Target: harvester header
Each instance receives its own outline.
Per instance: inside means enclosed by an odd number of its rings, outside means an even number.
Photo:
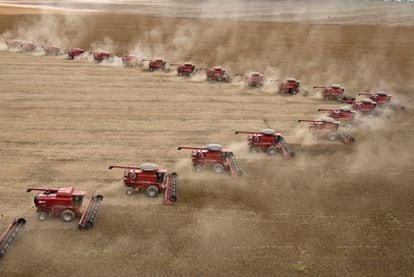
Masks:
[[[12,223],[8,226],[4,233],[0,236],[0,259],[3,258],[7,249],[15,238],[17,234],[24,225],[25,227],[26,221],[24,218],[17,218],[19,219],[14,219]]]

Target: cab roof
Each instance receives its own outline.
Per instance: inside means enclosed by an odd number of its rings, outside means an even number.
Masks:
[[[265,135],[273,135],[277,132],[273,129],[269,128],[265,129],[263,129],[258,133]]]
[[[218,144],[216,144],[212,143],[212,144],[205,145],[207,146],[205,148],[210,151],[219,151],[223,150],[224,147]]]
[[[143,171],[155,171],[159,169],[159,166],[153,163],[144,163],[140,165],[140,169]]]

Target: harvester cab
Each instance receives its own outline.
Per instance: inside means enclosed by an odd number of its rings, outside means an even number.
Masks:
[[[234,154],[229,150],[218,144],[209,144],[203,147],[199,147],[179,146],[178,150],[184,149],[193,150],[191,155],[193,168],[195,172],[199,172],[205,169],[213,170],[216,174],[220,174],[226,171],[230,173],[233,177],[239,177],[243,175],[243,173],[235,158]]]
[[[0,259],[4,257],[6,251],[19,232],[21,228],[25,226],[26,222],[27,221],[23,218],[17,218],[19,219],[14,219],[13,221],[6,229],[0,237]],[[2,220],[1,216],[0,220]]]
[[[68,59],[69,59],[73,60],[74,58],[79,56],[83,54],[84,52],[85,54],[85,50],[81,48],[69,48],[68,50],[67,48]]]
[[[287,158],[291,158],[295,156],[295,152],[293,150],[286,142],[283,137],[281,133],[277,133],[274,129],[265,129],[258,131],[236,131],[235,134],[248,134],[247,142],[250,152],[255,153],[260,151],[265,152],[270,155],[274,155],[280,153]]]
[[[73,187],[55,188],[38,188],[32,187],[27,189],[27,192],[36,191],[40,192],[34,197],[34,201],[37,212],[37,216],[39,220],[46,220],[49,216],[60,217],[65,222],[72,222],[77,217],[81,218],[78,224],[79,229],[88,229],[92,227],[96,218],[97,211],[101,202],[103,199],[103,195],[94,195],[89,199],[85,209],[82,209],[82,205],[85,194],[85,191],[76,191]]]
[[[352,144],[356,141],[352,136],[348,134],[339,128],[339,122],[334,120],[334,118],[326,117],[319,120],[298,120],[298,122],[308,122],[310,123],[308,127],[313,136],[315,140],[323,139],[327,139],[331,141],[339,140],[345,144]]]
[[[152,198],[163,192],[164,196],[163,204],[168,205],[174,204],[177,200],[177,174],[174,172],[170,174],[166,169],[162,168],[155,164],[149,163],[144,163],[139,166],[135,166],[113,165],[109,166],[109,169],[118,168],[125,169],[123,180],[126,190],[126,195],[131,195],[138,191],[146,191],[147,195]]]
[[[300,93],[300,81],[295,79],[296,78],[289,77],[291,78],[286,78],[284,81],[280,82],[279,89],[279,93],[288,94],[295,94]]]
[[[223,68],[219,66],[215,66],[215,67],[207,69],[206,75],[208,81],[227,82],[231,82],[229,81],[231,80],[229,75],[224,68]]]

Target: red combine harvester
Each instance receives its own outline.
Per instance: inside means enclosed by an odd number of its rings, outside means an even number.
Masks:
[[[90,52],[91,55],[93,55],[93,57],[96,63],[100,63],[104,61],[104,60],[109,61],[111,60],[113,56],[109,53],[104,51],[96,51],[94,52]]]
[[[206,74],[207,78],[208,81],[229,82],[232,80],[226,71],[226,70],[221,67],[217,66],[212,68],[207,69],[203,69],[201,70],[206,70]]]
[[[138,191],[146,191],[147,195],[152,198],[157,196],[160,192],[164,192],[164,197],[163,204],[168,205],[174,204],[177,200],[177,195],[176,191],[177,185],[177,174],[174,172],[169,174],[166,169],[158,167],[156,164],[146,163],[139,166],[110,165],[108,169],[117,168],[125,169],[123,180],[124,184],[126,187],[126,194],[131,195]]]
[[[21,49],[22,43],[22,42],[23,41],[14,39],[12,40],[5,40],[6,45],[8,49]]]
[[[395,111],[403,111],[406,109],[403,105],[396,103],[391,102],[391,100],[392,96],[388,94],[389,93],[382,91],[378,91],[380,92],[372,93],[360,93],[357,95],[362,95],[366,96],[373,101],[377,103],[378,107],[379,107],[389,108]]]
[[[241,76],[245,82],[247,87],[254,87],[258,88],[263,86],[264,84],[264,75],[258,72],[248,72],[250,73],[240,74],[236,74],[236,76]]]
[[[376,110],[377,103],[372,100],[368,98],[364,98],[360,100],[345,100],[344,102],[352,105],[352,109],[359,112],[364,115],[376,116],[380,115],[380,111]]]
[[[139,65],[140,63],[140,61],[137,56],[133,55],[125,55],[123,56],[122,57],[122,61],[125,66],[130,67],[134,67]]]
[[[35,46],[37,45],[31,42],[22,42],[21,45],[21,50],[24,52],[33,52],[35,51],[37,46]]]
[[[18,219],[14,219],[13,221],[8,227],[5,231],[0,237],[0,258],[3,258],[7,249],[11,244],[22,227],[26,225],[26,221],[23,217]]]
[[[176,66],[177,70],[177,74],[180,76],[188,76],[192,75],[192,74],[197,72],[197,70],[196,65],[195,65],[191,63],[185,63],[179,64],[173,63],[169,65],[172,66]]]
[[[58,56],[60,53],[60,48],[56,46],[42,46],[42,47],[44,51],[46,56]]]
[[[34,202],[37,209],[38,219],[41,220],[45,220],[50,216],[59,216],[63,221],[68,222],[74,221],[75,217],[80,217],[80,220],[78,224],[79,229],[88,229],[92,227],[96,217],[97,211],[101,202],[103,199],[103,195],[93,195],[89,200],[85,209],[82,209],[82,203],[85,195],[85,191],[77,191],[72,187],[66,187],[64,188],[28,188],[26,192],[37,191],[41,191],[34,198]]]
[[[354,122],[356,114],[356,112],[351,110],[351,108],[347,106],[343,106],[338,109],[318,109],[319,112],[328,112],[327,116],[334,119],[335,120],[340,122],[340,123],[344,122],[345,123],[349,123]]]
[[[329,118],[323,118],[319,120],[298,120],[298,122],[310,122],[309,128],[315,140],[323,139],[327,139],[331,141],[339,140],[345,144],[352,144],[356,141],[353,137],[340,129],[339,128],[339,123],[333,119],[328,117]]]
[[[300,93],[300,81],[295,79],[296,78],[288,78],[279,84],[279,93],[288,94],[296,94]]]
[[[69,59],[73,60],[74,58],[79,56],[83,54],[84,52],[85,54],[85,50],[81,48],[70,48],[67,50],[68,58]]]
[[[276,155],[279,151],[282,155],[287,158],[291,158],[295,156],[294,152],[285,141],[281,133],[277,133],[272,129],[264,129],[260,131],[236,131],[235,134],[248,134],[247,141],[250,152],[255,153],[261,151],[265,152],[270,155]]]
[[[350,100],[355,99],[345,95],[345,90],[341,85],[337,84],[332,84],[332,85],[328,87],[320,86],[315,86],[312,88],[317,89],[321,89],[321,93],[323,98],[326,100],[335,100],[340,102],[343,100]]]
[[[206,168],[208,169],[212,169],[215,173],[220,174],[226,171],[230,172],[233,177],[237,177],[242,176],[242,172],[232,152],[222,146],[218,144],[209,144],[203,147],[194,147],[182,146],[178,147],[178,150],[184,149],[188,149],[193,150],[191,155],[192,159],[192,164],[195,171],[198,172]]]
[[[149,71],[155,71],[157,70],[166,71],[166,64],[167,62],[163,59],[159,58],[154,60],[149,60],[145,59],[142,61],[147,61],[149,62],[148,67]]]

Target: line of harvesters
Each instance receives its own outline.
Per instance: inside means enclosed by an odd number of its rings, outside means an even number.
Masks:
[[[358,100],[345,94],[345,89],[337,84],[329,86],[314,86],[320,90],[323,100],[333,100],[350,105],[329,109],[318,109],[319,112],[327,112],[326,116],[316,120],[299,120],[299,122],[309,122],[308,129],[316,140],[325,139],[333,141],[338,140],[346,144],[354,143],[355,139],[338,127],[347,127],[360,126],[360,116],[379,116],[385,108],[402,112],[405,108],[401,105],[391,101],[391,95],[385,92],[358,93],[366,98]],[[54,188],[30,187],[27,192],[38,191],[34,198],[38,219],[42,221],[50,217],[59,217],[65,222],[71,222],[79,217],[78,228],[82,230],[91,228],[95,222],[98,209],[103,199],[102,195],[92,195],[83,209],[83,202],[86,192],[76,190],[72,187]],[[123,182],[127,196],[140,192],[145,192],[147,196],[153,198],[163,193],[163,205],[173,205],[177,200],[177,172],[169,173],[167,169],[151,163],[145,163],[138,166],[116,165],[110,165],[109,169],[124,169]],[[211,171],[217,174],[227,173],[234,177],[241,177],[243,173],[232,151],[218,144],[208,144],[204,146],[179,146],[178,150],[184,149],[191,150],[192,167],[195,172]],[[235,134],[247,134],[247,146],[251,153],[263,152],[272,155],[280,154],[289,159],[295,157],[295,152],[286,142],[282,134],[269,128],[257,131],[236,131]],[[206,80],[221,82],[231,82],[231,77],[223,67],[199,68],[191,63],[173,63],[169,66],[175,66],[179,76],[190,76],[201,70],[206,71]],[[19,231],[26,223],[25,218],[17,218],[11,223],[0,237],[0,259],[3,255]],[[169,71],[165,59],[141,60],[133,55],[126,55],[121,57],[124,66],[142,66],[144,62],[148,62],[148,71]],[[50,56],[67,55],[68,59],[74,59],[84,54],[86,50],[79,48],[70,48],[63,51],[57,46],[42,46],[44,53]],[[296,95],[301,92],[300,82],[294,78],[288,78],[279,83],[279,93]],[[262,87],[264,83],[264,75],[258,72],[251,72],[242,74],[235,74],[243,79],[248,87]],[[4,40],[9,49],[25,52],[34,52],[37,48],[36,44],[17,40]],[[101,51],[88,52],[97,63],[114,60],[114,55]]]

